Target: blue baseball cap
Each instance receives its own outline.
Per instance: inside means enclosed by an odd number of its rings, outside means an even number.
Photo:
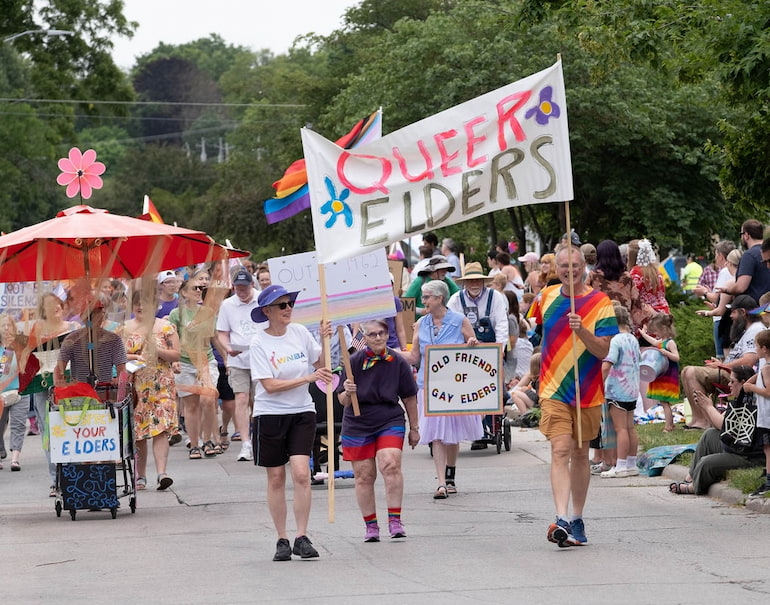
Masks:
[[[268,321],[267,316],[263,313],[263,308],[269,306],[281,297],[288,296],[291,302],[295,302],[299,292],[288,292],[283,286],[277,285],[271,285],[264,289],[260,294],[258,298],[258,306],[252,310],[251,315],[253,321],[257,323]]]

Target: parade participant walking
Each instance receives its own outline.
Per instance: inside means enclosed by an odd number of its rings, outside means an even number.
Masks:
[[[235,396],[235,413],[233,418],[236,431],[244,437],[248,435],[251,402],[253,393],[248,348],[252,338],[258,331],[257,324],[251,320],[251,312],[257,305],[257,293],[253,286],[254,281],[252,275],[244,268],[240,268],[233,278],[233,295],[222,302],[216,324],[217,334],[221,346],[227,353],[227,357],[224,361],[229,375],[229,383]],[[247,439],[243,439],[240,452],[237,457],[237,461],[248,461],[253,460],[252,443]]]
[[[180,360],[180,342],[175,327],[165,319],[149,317],[144,311],[141,292],[135,291],[132,296],[132,306],[133,318],[127,321],[122,329],[128,360],[140,366],[133,375],[133,384],[136,397],[134,411],[134,431],[137,449],[137,489],[145,489],[147,484],[146,471],[148,456],[148,441],[151,441],[157,476],[157,490],[165,490],[173,484],[173,479],[166,473],[169,450],[169,438],[178,428],[175,381],[172,364]],[[147,309],[155,307],[148,300]]]
[[[557,271],[561,284],[545,288],[533,303],[529,313],[543,328],[540,386],[541,420],[539,429],[551,443],[551,484],[557,519],[548,527],[547,538],[561,547],[588,544],[582,517],[590,479],[588,448],[589,440],[598,433],[604,396],[601,365],[609,350],[610,339],[619,331],[612,304],[607,295],[586,285],[583,281],[585,261],[580,250],[564,248],[556,255]],[[576,401],[576,374],[580,377],[581,441],[578,441]],[[571,310],[570,293],[574,294],[574,314]],[[573,518],[568,520],[571,499]]]
[[[329,384],[332,379],[331,369],[323,367],[322,348],[303,325],[292,323],[292,311],[298,292],[288,292],[280,285],[270,285],[258,296],[258,306],[251,311],[252,319],[258,323],[267,322],[267,326],[250,345],[250,366],[252,379],[256,380],[252,427],[254,463],[266,469],[268,506],[278,537],[274,561],[289,561],[293,553],[304,559],[319,557],[318,553],[306,535],[311,505],[310,471],[309,462],[316,430],[315,407],[307,386],[319,379]],[[297,534],[292,547],[287,537],[286,467],[289,462],[293,488],[293,505]],[[322,326],[322,335],[331,335],[331,327],[328,323]]]
[[[405,360],[386,346],[388,335],[388,323],[382,320],[371,320],[361,324],[367,348],[355,353],[350,360],[352,375],[345,378],[339,402],[345,407],[342,424],[341,440],[344,460],[351,461],[355,479],[356,498],[366,526],[365,542],[379,542],[379,528],[376,509],[374,487],[378,469],[384,480],[388,518],[388,527],[391,538],[407,537],[401,519],[401,511],[403,495],[402,452],[405,435],[412,450],[419,443],[419,434],[416,387],[411,368]],[[350,405],[353,392],[357,394],[361,413],[355,416]],[[405,434],[404,407],[409,421],[409,432]],[[404,408],[398,403],[403,402]]]
[[[15,319],[7,313],[1,313],[0,318],[0,344],[3,348],[0,357],[0,398],[3,404],[0,419],[0,450],[3,454],[0,459],[5,457],[6,450],[3,436],[7,425],[10,425],[11,471],[21,471],[20,456],[26,432],[26,421],[29,408],[29,395],[19,395],[26,385],[19,385],[20,373],[19,355],[23,349],[17,339],[18,335]],[[3,467],[0,460],[0,469]]]
[[[426,416],[424,400],[424,372],[420,371],[417,378],[420,437],[420,444],[431,445],[438,485],[433,497],[437,499],[446,499],[448,494],[456,493],[455,476],[456,463],[460,441],[475,441],[482,437],[481,419],[479,415],[456,415]],[[468,319],[462,314],[449,310],[446,306],[449,295],[448,286],[441,280],[432,280],[422,286],[422,301],[425,306],[426,314],[418,322],[410,352],[402,354],[409,363],[416,366],[425,366],[425,346],[436,344],[460,344],[465,343],[474,346],[479,342]]]
[[[179,291],[180,305],[171,311],[168,321],[175,326],[180,339],[181,351],[179,370],[175,378],[181,408],[184,415],[184,424],[190,442],[189,459],[197,460],[205,456],[210,458],[222,452],[218,442],[216,399],[215,387],[219,376],[218,367],[212,351],[211,340],[214,335],[214,310],[203,303],[203,293],[209,280],[207,271],[199,271],[191,279],[184,282]],[[195,392],[184,390],[187,385],[193,386]],[[203,442],[201,447],[201,435],[203,435]]]

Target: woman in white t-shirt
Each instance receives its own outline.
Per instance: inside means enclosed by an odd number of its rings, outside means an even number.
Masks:
[[[332,381],[332,371],[322,366],[323,361],[322,348],[304,326],[291,322],[293,308],[298,292],[287,292],[281,285],[271,285],[263,290],[258,297],[258,306],[252,312],[252,319],[257,323],[267,322],[267,327],[253,338],[250,348],[250,366],[252,380],[256,380],[253,413],[252,436],[255,465],[266,467],[268,488],[267,500],[269,509],[278,537],[274,561],[290,561],[292,553],[304,559],[319,557],[318,553],[306,535],[311,503],[310,474],[309,462],[316,430],[315,406],[308,389],[309,384],[320,380],[328,384]],[[285,490],[287,461],[290,465],[293,487],[293,505],[297,534],[293,547],[289,543],[286,531],[287,508]],[[322,325],[321,335],[331,335],[330,324]]]

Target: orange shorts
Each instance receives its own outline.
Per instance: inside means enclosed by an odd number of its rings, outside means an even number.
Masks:
[[[541,416],[539,427],[542,434],[548,439],[561,435],[570,434],[574,440],[578,441],[577,426],[577,411],[575,407],[554,399],[540,399]],[[581,417],[582,441],[587,442],[598,436],[601,424],[602,405],[586,408],[581,408]]]

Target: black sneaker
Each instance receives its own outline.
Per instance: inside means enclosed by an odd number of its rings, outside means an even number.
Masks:
[[[750,497],[759,497],[764,496],[770,492],[770,483],[766,482],[756,490],[754,492],[750,493]]]
[[[277,541],[276,552],[273,558],[273,561],[287,561],[291,560],[292,553],[291,546],[288,539],[280,539]]]
[[[318,558],[319,554],[315,548],[312,545],[311,541],[305,536],[300,536],[295,539],[292,554],[298,555],[303,559],[314,558]]]

